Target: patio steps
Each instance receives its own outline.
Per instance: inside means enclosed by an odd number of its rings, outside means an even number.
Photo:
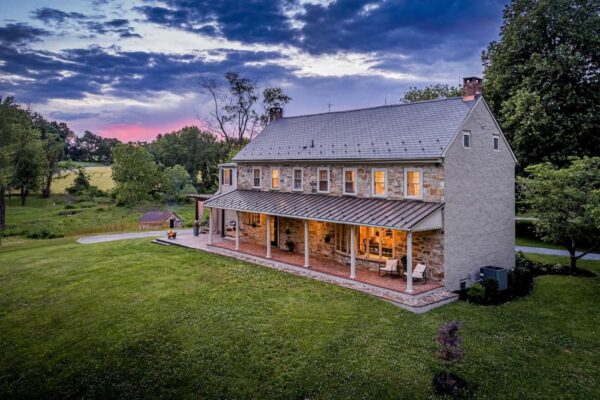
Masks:
[[[206,241],[195,240],[191,242],[184,240],[170,241],[165,238],[159,238],[152,241],[157,244],[179,246],[197,249],[271,268],[309,278],[359,291],[377,297],[409,311],[419,314],[424,313],[430,310],[457,300],[458,295],[440,287],[427,291],[411,294],[400,292],[363,282],[289,264],[274,260],[239,252],[216,246],[207,246]]]

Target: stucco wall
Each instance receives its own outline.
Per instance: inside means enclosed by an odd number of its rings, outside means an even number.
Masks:
[[[444,236],[445,258],[445,285],[452,290],[459,289],[461,280],[467,278],[470,272],[478,275],[480,267],[491,265],[514,268],[515,225],[514,221],[515,211],[514,196],[515,164],[505,141],[501,136],[499,152],[493,149],[493,134],[500,133],[484,103],[480,101],[465,122],[462,129],[471,132],[471,148],[467,149],[463,147],[462,131],[448,149],[444,160],[445,188]]]
[[[288,192],[293,191],[293,169],[301,167],[303,171],[303,186],[302,193],[317,193],[317,171],[321,168],[330,168],[330,195],[343,195],[343,168],[357,168],[357,197],[371,197],[372,168],[385,168],[387,172],[387,190],[389,199],[404,199],[404,168],[420,168],[423,175],[423,196],[422,200],[439,202],[444,201],[444,178],[442,166],[437,164],[429,164],[359,165],[355,164],[341,165],[337,164],[333,165],[271,164],[259,164],[239,163],[238,168],[238,188],[248,190],[253,190],[253,167],[261,168],[261,190],[270,190],[270,172],[272,167],[281,167],[281,191]]]

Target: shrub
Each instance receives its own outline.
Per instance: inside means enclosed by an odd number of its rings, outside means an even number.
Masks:
[[[485,300],[485,289],[482,284],[478,283],[471,285],[467,290],[466,296],[468,301],[471,302],[478,304],[484,304]]]
[[[482,285],[484,288],[484,292],[485,300],[486,304],[490,304],[497,303],[499,299],[498,282],[497,280],[491,278],[487,278],[482,281]]]
[[[521,297],[529,294],[533,288],[534,284],[533,273],[529,269],[517,266],[514,270],[510,271],[508,276],[509,284],[509,290],[512,295]]]
[[[74,209],[76,208],[75,205],[71,204],[65,204],[64,209],[70,210],[68,209]]]
[[[439,360],[441,361],[445,371],[434,375],[433,380],[433,385],[437,394],[448,394],[456,396],[466,388],[466,384],[464,380],[455,375],[450,372],[451,368],[456,366],[464,357],[464,351],[462,345],[462,339],[459,335],[460,322],[456,321],[452,321],[439,327],[437,341],[440,347],[437,354]]]
[[[34,239],[50,239],[64,237],[64,232],[58,228],[49,226],[45,226],[43,227],[34,227],[29,229],[26,233],[26,237]]]

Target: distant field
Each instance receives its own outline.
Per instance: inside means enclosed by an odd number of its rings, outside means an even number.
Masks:
[[[91,185],[97,186],[100,190],[107,191],[111,190],[114,186],[114,182],[112,179],[112,171],[111,166],[88,163],[84,165],[86,171],[90,176],[90,181]],[[70,172],[57,176],[54,180],[52,186],[52,193],[57,194],[65,193],[67,187],[72,186],[76,173],[74,172]]]

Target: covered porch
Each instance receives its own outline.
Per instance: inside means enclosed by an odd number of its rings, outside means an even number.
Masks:
[[[235,229],[233,240],[225,240],[219,243],[212,242],[214,224],[210,223],[209,244],[255,256],[272,259],[339,277],[347,278],[407,294],[416,294],[443,287],[442,204],[413,201],[340,197],[291,193],[248,191],[237,190],[207,201],[206,206],[215,209],[225,209],[234,211]],[[414,282],[413,272],[420,263],[427,266],[427,280]],[[398,270],[393,273],[380,274],[380,269],[389,259],[398,264]],[[414,244],[415,238],[417,243],[416,252]]]

